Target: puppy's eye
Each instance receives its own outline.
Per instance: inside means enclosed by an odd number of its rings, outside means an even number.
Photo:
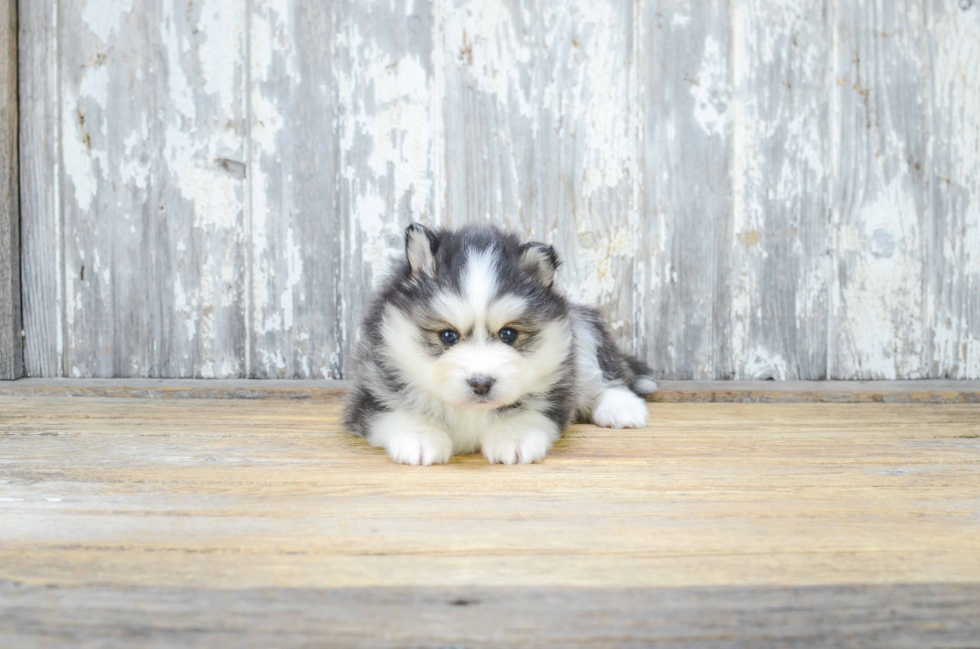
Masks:
[[[510,327],[505,327],[499,331],[498,335],[501,341],[508,344],[513,344],[516,340],[518,336],[518,332],[514,329]]]
[[[439,334],[440,339],[444,344],[448,345],[452,345],[456,344],[459,340],[459,334],[455,331],[451,329],[442,330]]]

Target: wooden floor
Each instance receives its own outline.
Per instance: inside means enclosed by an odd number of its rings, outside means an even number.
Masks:
[[[0,646],[388,645],[393,646],[639,646],[651,643],[708,646],[980,646],[980,404],[778,404],[652,403],[649,429],[616,432],[583,425],[570,430],[543,464],[514,467],[488,464],[479,456],[458,457],[449,465],[425,468],[395,465],[380,451],[340,431],[337,401],[169,399],[0,395]]]

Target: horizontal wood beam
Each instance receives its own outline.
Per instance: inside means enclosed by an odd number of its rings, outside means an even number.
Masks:
[[[909,381],[660,381],[660,391],[650,396],[649,401],[670,403],[689,402],[781,403],[805,402],[817,403],[980,403],[980,380],[922,380]],[[157,379],[22,379],[0,385],[0,395],[43,396],[94,396],[160,398],[259,399],[290,399],[332,401],[343,400],[350,383],[343,381],[309,380],[247,380]]]

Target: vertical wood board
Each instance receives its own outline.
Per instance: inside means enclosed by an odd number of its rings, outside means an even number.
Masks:
[[[548,2],[497,2],[447,2],[445,19],[447,223],[456,226],[466,223],[492,223],[555,246],[567,263],[559,271],[559,284],[572,299],[597,306],[607,315],[614,336],[632,352],[637,311],[643,308],[632,281],[637,263],[640,224],[635,190],[638,183],[635,56],[634,47],[634,3],[614,0],[565,4]]]
[[[836,4],[833,27],[833,88],[831,97],[833,116],[830,138],[831,211],[834,233],[835,274],[831,299],[829,378],[867,379],[924,378],[928,375],[925,362],[925,253],[932,209],[929,188],[930,149],[930,76],[929,45],[924,2],[875,0],[864,2],[843,2]]]
[[[20,273],[19,190],[18,159],[17,16],[16,2],[7,1],[0,8],[0,379],[14,379],[22,376],[23,368]]]
[[[388,0],[372,3],[351,0],[340,4],[339,39],[335,70],[340,106],[337,133],[340,143],[339,202],[337,210],[343,232],[334,253],[343,265],[335,295],[342,315],[339,328],[341,361],[338,376],[349,369],[359,338],[358,328],[373,286],[385,275],[391,258],[404,255],[404,229],[412,220],[434,225],[442,222],[444,206],[443,157],[441,42],[440,3],[417,0]]]
[[[728,271],[732,237],[732,188],[731,165],[732,133],[732,95],[728,5],[724,3],[691,3],[672,0],[649,0],[644,3],[642,73],[644,122],[643,181],[644,244],[650,258],[641,288],[649,306],[645,314],[645,355],[658,375],[682,379],[733,378],[734,370],[731,342],[731,278]]]
[[[337,214],[337,182],[339,147],[336,135],[338,92],[334,65],[336,42],[340,35],[337,12],[330,3],[288,3],[253,0],[250,12],[249,110],[251,119],[248,240],[249,256],[248,274],[244,279],[248,287],[248,376],[261,378],[336,377],[340,372],[340,307],[338,303],[340,224]]]
[[[41,2],[25,2],[23,11],[42,29],[30,35],[27,54],[38,62],[22,76],[32,117],[25,146],[34,169],[25,179],[26,204],[25,271],[28,288],[40,288],[41,304],[28,303],[29,372],[46,374],[56,370],[67,376],[242,376],[244,240],[245,119],[243,98],[245,45],[243,13],[235,2],[165,3],[156,8],[121,2],[59,3],[40,15]],[[54,329],[55,342],[31,343],[34,336],[50,336]]]
[[[731,336],[735,378],[790,380],[803,377],[821,379],[827,376],[828,291],[833,264],[829,255],[831,236],[828,220],[827,148],[829,121],[828,96],[829,86],[830,27],[824,1],[773,0],[767,1],[739,0],[731,4],[733,93],[732,110],[732,231],[728,243],[731,264],[726,271],[732,284]]]
[[[64,376],[63,241],[60,202],[60,131],[58,121],[59,69],[58,4],[24,0],[18,3],[20,31],[18,46],[19,119],[22,277],[25,374],[29,376],[49,377]]]
[[[960,379],[980,376],[980,65],[980,5],[962,0],[935,0],[927,17],[932,59],[931,80],[932,103],[931,126],[932,153],[930,182],[931,222],[927,238],[926,259],[926,372],[929,376]]]

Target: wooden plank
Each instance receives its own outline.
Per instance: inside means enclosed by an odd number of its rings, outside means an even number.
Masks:
[[[336,49],[344,29],[332,3],[256,1],[250,4],[250,157],[251,161],[249,233],[250,262],[244,279],[249,285],[249,325],[248,376],[260,378],[339,377],[342,361],[343,316],[338,298],[342,281],[342,225],[338,210],[339,175],[340,170],[338,124],[340,113],[336,69]]]
[[[0,578],[32,584],[230,588],[460,586],[686,587],[690,586],[975,583],[980,572],[980,447],[977,405],[879,404],[652,404],[653,428],[619,432],[584,425],[571,428],[543,464],[510,469],[492,466],[478,455],[456,457],[451,464],[427,469],[398,466],[361,439],[340,433],[340,404],[313,402],[187,400],[176,418],[171,402],[149,399],[0,398],[3,465]]]
[[[386,273],[390,259],[404,256],[404,229],[411,221],[440,224],[445,210],[443,113],[440,3],[395,0],[385,3],[366,3],[352,0],[338,4],[341,33],[335,67],[340,106],[338,135],[341,140],[339,190],[339,210],[343,231],[336,252],[342,257],[343,275],[335,294],[344,318],[340,323],[341,371],[329,375],[339,379],[349,368],[359,339],[358,328],[372,288]]]
[[[730,256],[732,252],[732,187],[730,150],[732,141],[729,14],[727,2],[691,3],[675,0],[649,0],[644,3],[641,55],[641,105],[644,112],[643,182],[644,248],[652,251],[646,271],[639,279],[639,291],[649,301],[642,330],[645,354],[658,376],[676,379],[728,379],[734,376],[736,366],[732,348]]]
[[[931,198],[929,189],[931,128],[924,90],[931,86],[928,28],[924,2],[850,2],[835,5],[831,146],[831,214],[834,230],[833,254],[836,265],[832,296],[828,377],[865,379],[922,378],[929,376],[925,344],[925,305],[923,301],[926,276],[924,253],[930,228]]]
[[[64,329],[64,282],[63,243],[60,201],[60,151],[58,54],[58,3],[23,1],[18,3],[19,15],[20,172],[24,349],[25,374],[41,378],[63,376]]]
[[[279,634],[278,644],[301,642],[306,634],[330,632],[355,641],[381,638],[396,646],[405,638],[496,644],[537,633],[559,645],[590,637],[601,645],[625,639],[756,644],[758,638],[826,639],[826,644],[951,645],[974,637],[980,593],[980,442],[977,436],[978,405],[816,404],[655,404],[651,428],[623,432],[576,425],[542,464],[518,467],[489,466],[480,456],[457,457],[450,465],[426,468],[398,466],[360,439],[340,433],[339,403],[186,400],[177,418],[170,402],[156,400],[0,397],[1,460],[0,519],[0,632],[5,644],[35,644],[38,639],[113,641],[138,629],[144,642],[184,641],[215,644],[234,631],[257,642]],[[371,637],[358,636],[369,619]]]
[[[339,433],[339,403],[187,400],[178,419],[169,403],[155,400],[0,397],[0,457],[6,476],[0,488],[0,608],[0,644],[8,645],[124,643],[213,645],[227,639],[247,646],[308,644],[327,633],[335,644],[464,644],[468,645],[665,643],[727,646],[806,638],[809,645],[967,646],[976,635],[980,595],[980,499],[980,442],[977,438],[978,405],[813,405],[659,404],[651,406],[655,426],[631,432],[575,426],[542,465],[500,468],[471,455],[427,470],[396,465],[362,440]]]
[[[20,275],[20,229],[18,151],[18,101],[17,72],[18,40],[17,3],[7,1],[0,8],[0,380],[18,378],[23,374],[22,323]]]
[[[354,352],[362,311],[373,283],[384,273],[390,257],[403,254],[403,228],[413,220],[430,221],[438,212],[436,185],[432,182],[439,150],[435,133],[440,104],[435,92],[433,6],[402,1],[388,5],[355,3],[317,4],[258,2],[253,7],[251,37],[253,179],[251,217],[252,247],[250,376],[262,378],[339,378]]]
[[[931,145],[932,165],[929,179],[932,204],[932,223],[926,237],[926,321],[925,340],[929,377],[974,378],[980,376],[980,253],[980,163],[980,70],[976,64],[980,54],[980,3],[957,0],[930,2],[929,26],[931,47]]]
[[[7,583],[0,585],[0,603],[6,614],[0,622],[0,640],[7,646],[36,646],[39,641],[75,645],[126,646],[135,637],[154,646],[200,646],[233,645],[237,647],[306,646],[328,643],[348,647],[402,646],[533,647],[624,646],[716,647],[804,644],[811,647],[885,647],[914,649],[925,646],[971,646],[980,633],[980,584],[951,584],[858,586],[619,589],[524,587],[498,588],[358,588],[258,589],[225,591],[155,587],[119,589],[103,586],[57,587]]]
[[[663,403],[707,403],[711,402],[756,403],[980,403],[980,381],[962,380],[923,380],[919,381],[789,381],[783,382],[761,381],[662,381],[658,392],[649,396],[648,401]],[[286,399],[340,401],[345,398],[349,382],[333,380],[265,380],[125,379],[24,379],[0,385],[0,395],[19,396],[85,396],[206,399]]]
[[[732,128],[733,238],[729,241],[731,266],[725,270],[732,283],[731,330],[736,379],[826,379],[828,298],[833,267],[828,253],[832,235],[827,225],[828,200],[826,158],[828,135],[828,92],[831,31],[824,0],[760,2],[740,0],[731,5],[732,69],[733,73]]]
[[[567,262],[558,273],[559,285],[575,300],[599,307],[608,318],[612,333],[627,350],[634,350],[638,315],[644,304],[632,280],[645,254],[639,246],[640,221],[636,194],[640,181],[637,165],[636,79],[634,47],[634,3],[623,0],[598,0],[559,4],[544,2],[445,3],[445,60],[447,204],[446,222],[455,225],[491,222],[553,245]]]
[[[48,240],[47,246],[64,245],[64,373],[69,376],[179,376],[214,377],[243,375],[245,334],[243,308],[245,170],[245,16],[242,4],[219,1],[134,7],[101,0],[59,4],[57,86],[59,98],[62,241]]]

